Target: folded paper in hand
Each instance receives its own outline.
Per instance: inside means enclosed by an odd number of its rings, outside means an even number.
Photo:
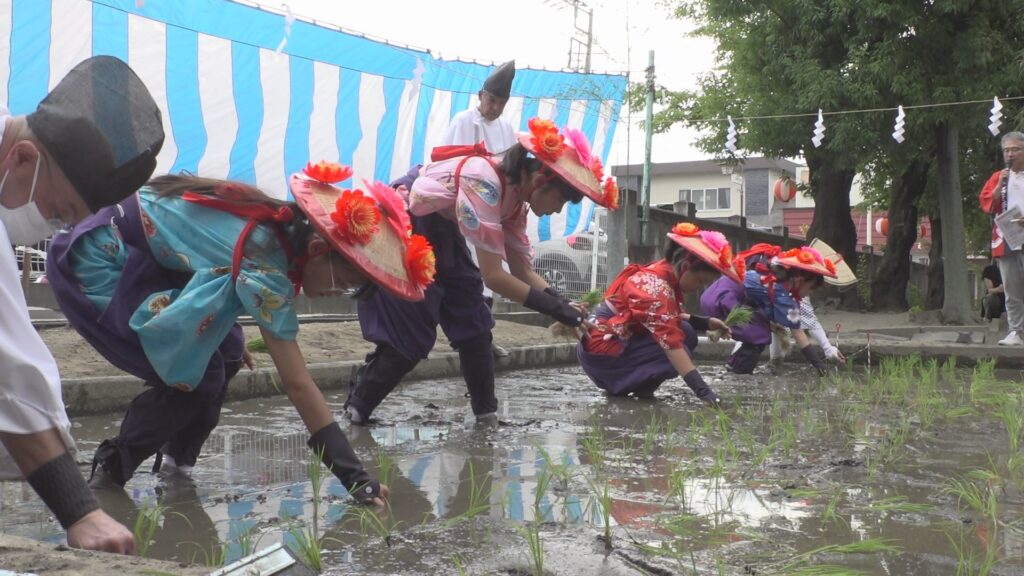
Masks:
[[[1019,250],[1024,243],[1024,215],[1018,206],[1013,206],[995,217],[995,222],[998,228],[1009,248],[1013,250]]]

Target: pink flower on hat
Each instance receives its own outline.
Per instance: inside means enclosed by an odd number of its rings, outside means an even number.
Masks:
[[[698,234],[706,245],[714,251],[718,253],[722,252],[723,249],[729,246],[726,237],[719,231],[701,230]]]

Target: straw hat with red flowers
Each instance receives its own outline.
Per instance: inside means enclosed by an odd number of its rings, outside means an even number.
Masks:
[[[415,301],[423,300],[425,288],[433,281],[435,270],[435,258],[432,247],[424,237],[411,234],[411,227],[405,204],[396,191],[383,183],[364,181],[365,189],[340,189],[332,185],[352,177],[352,170],[348,166],[322,161],[315,164],[309,163],[302,173],[294,174],[291,179],[291,191],[298,205],[325,240],[365,273],[375,283],[403,299]]]
[[[732,249],[724,235],[720,232],[699,229],[695,224],[687,222],[680,222],[672,228],[667,237],[690,253],[695,255],[734,281],[741,283],[745,270],[742,260],[734,259]]]
[[[775,257],[775,262],[784,267],[791,269],[795,268],[811,272],[822,276],[826,278],[836,278],[836,269],[834,263],[830,260],[823,257],[821,253],[817,250],[808,246],[797,247],[780,253]]]
[[[518,142],[523,146],[559,177],[599,205],[615,211],[619,206],[619,190],[615,181],[611,176],[605,178],[602,164],[598,156],[592,154],[590,144],[583,132],[572,128],[560,129],[549,119],[533,118],[528,121],[528,132],[517,134]]]

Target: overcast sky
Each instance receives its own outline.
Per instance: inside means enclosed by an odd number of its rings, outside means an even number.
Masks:
[[[280,10],[286,4],[294,14],[415,47],[427,49],[443,57],[499,62],[515,58],[517,65],[558,69],[567,66],[570,40],[573,34],[573,10],[568,0],[436,0],[429,2],[410,0],[360,0],[356,2],[332,0],[287,0],[283,3],[258,0],[261,5]],[[692,24],[675,19],[660,0],[587,0],[594,12],[591,69],[596,72],[630,72],[630,81],[643,81],[649,50],[654,50],[657,83],[671,89],[684,89],[693,85],[695,78],[713,65],[713,42],[705,38],[691,37]],[[665,135],[655,135],[652,150],[653,162],[665,162],[700,159],[707,156],[691,146],[695,133],[677,128]],[[627,141],[629,163],[638,164],[643,160],[644,134],[635,124],[643,117],[634,114],[632,127],[627,131],[627,110],[624,106],[608,164],[618,165],[627,163]],[[581,16],[580,25],[586,27],[586,18]]]

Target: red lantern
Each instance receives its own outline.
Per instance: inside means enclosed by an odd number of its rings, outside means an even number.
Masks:
[[[919,239],[922,239],[927,237],[928,233],[928,227],[923,223],[920,224],[919,233]]]
[[[784,203],[792,200],[795,196],[797,192],[797,183],[790,178],[786,177],[781,177],[774,183],[774,195],[777,200]]]
[[[879,235],[887,236],[889,229],[889,223],[888,218],[884,217],[876,219],[875,226],[875,230]]]

